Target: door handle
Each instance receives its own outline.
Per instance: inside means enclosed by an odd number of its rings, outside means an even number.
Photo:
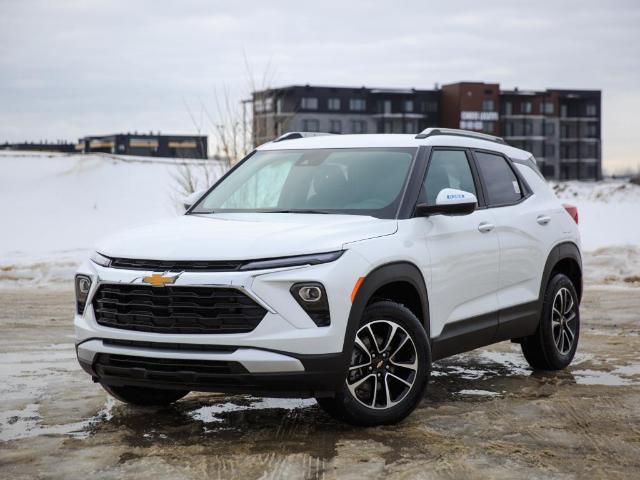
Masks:
[[[485,233],[489,232],[493,230],[495,226],[492,224],[487,222],[483,222],[478,225],[478,229],[481,233]]]
[[[537,223],[541,225],[545,225],[549,223],[551,219],[551,217],[546,215],[539,215],[537,218]]]

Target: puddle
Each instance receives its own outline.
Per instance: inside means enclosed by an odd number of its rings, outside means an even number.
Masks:
[[[189,416],[196,420],[206,423],[217,423],[225,421],[220,415],[225,413],[242,411],[272,409],[277,409],[294,410],[308,407],[316,404],[315,399],[297,399],[275,398],[262,398],[248,397],[250,403],[245,405],[231,402],[219,403],[201,407],[188,413]]]
[[[457,393],[458,395],[475,396],[484,396],[493,397],[500,396],[500,393],[486,390],[474,389],[465,389],[458,392]]]
[[[640,379],[631,378],[633,377],[640,376],[640,364],[629,364],[631,365],[620,366],[611,371],[604,371],[588,369],[580,370],[575,370],[571,372],[574,376],[578,384],[589,385],[619,386],[634,385],[640,384]]]
[[[594,385],[617,386],[628,385],[632,384],[631,380],[623,378],[611,372],[591,370],[577,370],[572,372],[575,378],[576,383],[584,385]]]
[[[90,428],[100,422],[109,420],[113,417],[112,410],[116,401],[108,397],[103,408],[95,416],[80,421],[57,425],[42,425],[43,419],[39,413],[39,405],[35,404],[27,404],[22,410],[7,410],[0,412],[0,441],[10,441],[27,438],[31,438],[43,435],[67,435],[76,438],[87,438],[90,434]]]

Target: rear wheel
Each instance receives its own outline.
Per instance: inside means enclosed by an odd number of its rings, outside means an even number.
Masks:
[[[542,316],[537,331],[532,335],[524,339],[522,343],[522,351],[527,361],[534,369],[551,370],[561,370],[570,364],[576,352],[579,337],[580,321],[578,296],[571,280],[565,274],[556,274],[549,283],[545,293]]]
[[[187,390],[180,390],[160,389],[132,386],[114,386],[105,384],[101,384],[106,391],[115,398],[126,403],[139,406],[164,406],[172,403],[186,396],[190,392]]]
[[[344,384],[333,398],[318,398],[318,402],[325,411],[334,417],[355,425],[367,426],[396,423],[409,415],[422,399],[427,385],[431,360],[429,344],[425,330],[414,314],[402,305],[388,301],[373,303],[365,311],[359,328],[356,335],[349,368]]]

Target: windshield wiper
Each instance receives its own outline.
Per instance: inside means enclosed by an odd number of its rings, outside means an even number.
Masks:
[[[262,212],[265,213],[290,213],[311,214],[329,214],[330,212],[325,211],[321,210],[307,209],[290,209],[288,210],[269,210]]]

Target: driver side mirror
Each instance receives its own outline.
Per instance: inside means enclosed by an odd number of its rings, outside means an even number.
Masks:
[[[421,203],[416,206],[415,213],[415,217],[425,217],[436,214],[449,215],[464,215],[471,214],[477,207],[477,199],[474,194],[464,191],[455,189],[445,188],[440,191],[436,198],[435,205],[429,205],[425,203]]]
[[[206,192],[206,190],[201,190],[194,192],[189,195],[184,199],[183,203],[185,210],[185,211],[190,209],[192,205],[198,201]]]

